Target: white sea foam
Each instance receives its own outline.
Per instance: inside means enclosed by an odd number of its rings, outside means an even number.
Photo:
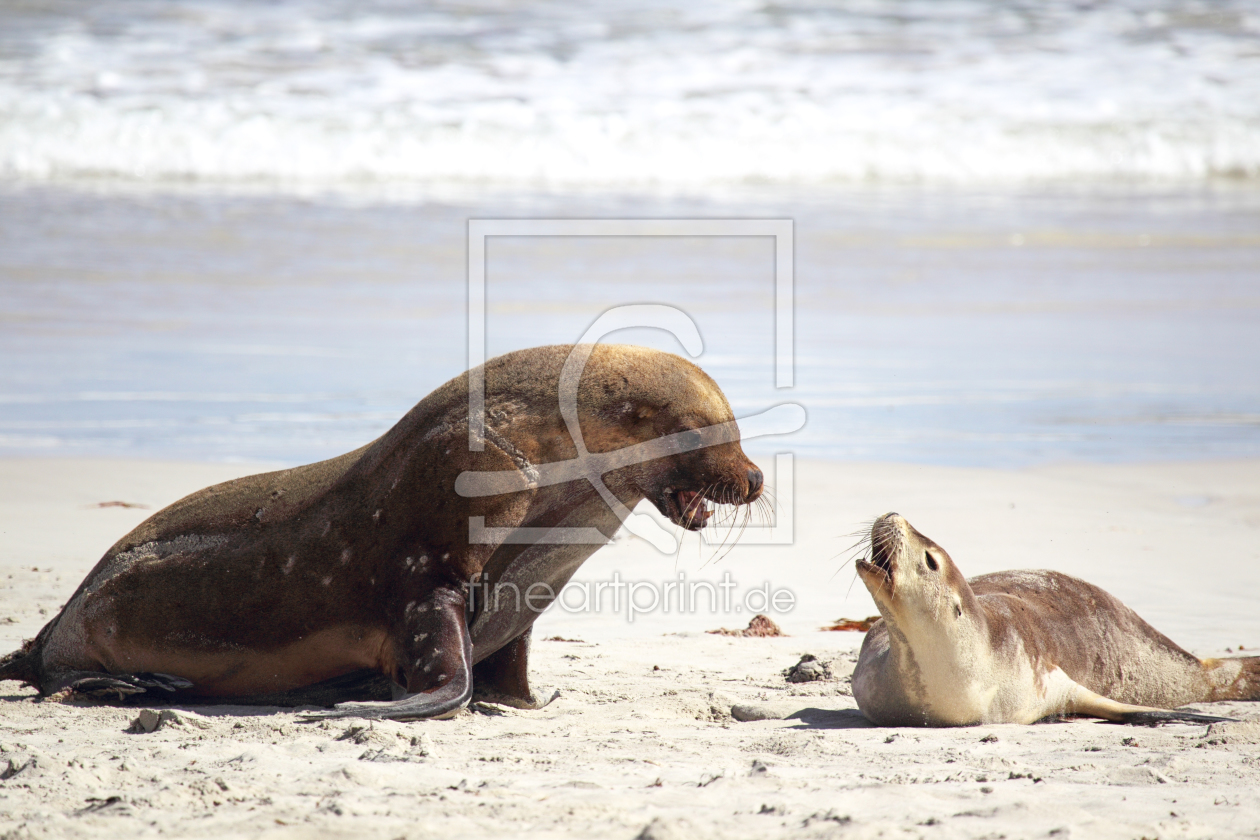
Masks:
[[[968,184],[1117,180],[1196,182],[1219,177],[1260,178],[1260,15],[1250,3],[1022,3],[973,0],[953,2],[761,3],[702,0],[677,6],[639,2],[491,3],[418,9],[395,3],[303,0],[273,5],[207,0],[196,3],[34,3],[0,10],[0,177],[13,181],[186,181],[283,184],[482,183],[527,187],[697,188],[709,185],[759,183],[813,186],[871,182]]]

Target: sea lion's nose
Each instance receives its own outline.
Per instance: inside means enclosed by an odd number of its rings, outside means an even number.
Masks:
[[[763,473],[755,467],[748,470],[747,476],[748,482],[748,498],[751,500],[759,495],[764,483]]]

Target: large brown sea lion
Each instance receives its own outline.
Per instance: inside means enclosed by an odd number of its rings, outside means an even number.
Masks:
[[[528,683],[527,658],[532,622],[583,561],[618,530],[627,511],[645,498],[683,529],[699,530],[709,516],[706,503],[747,504],[761,495],[763,475],[742,451],[730,407],[718,386],[696,366],[674,355],[633,346],[549,346],[510,353],[484,365],[484,438],[476,421],[470,446],[468,373],[455,378],[425,398],[381,438],[340,458],[243,478],[201,490],[159,511],[113,546],[39,636],[0,661],[0,679],[24,680],[45,695],[65,691],[122,699],[280,705],[341,705],[324,715],[411,719],[448,715],[468,703],[475,690],[524,708],[538,705]]]
[[[1260,657],[1199,660],[1150,626],[1116,598],[1087,582],[1053,571],[1007,571],[965,579],[945,550],[913,528],[905,519],[892,512],[877,520],[870,533],[870,558],[857,561],[858,573],[877,603],[882,617],[866,635],[852,680],[853,694],[862,712],[876,724],[894,726],[952,726],[988,723],[1030,723],[1047,717],[1069,715],[1097,717],[1120,723],[1153,724],[1167,721],[1212,722],[1223,718],[1169,710],[1193,702],[1260,699]]]

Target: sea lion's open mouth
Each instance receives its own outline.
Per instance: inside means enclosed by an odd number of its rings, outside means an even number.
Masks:
[[[887,550],[887,546],[879,541],[873,541],[871,549],[871,556],[869,563],[886,574],[891,575],[892,571],[892,564],[891,553]]]
[[[858,559],[856,565],[860,571],[870,574],[877,574],[890,585],[893,578],[893,551],[890,550],[892,541],[888,534],[880,533],[877,526],[872,533],[870,545],[870,557]]]
[[[670,487],[666,487],[656,501],[657,508],[671,521],[687,530],[696,531],[702,529],[712,515],[712,510],[707,506],[705,494],[698,490],[683,490]]]

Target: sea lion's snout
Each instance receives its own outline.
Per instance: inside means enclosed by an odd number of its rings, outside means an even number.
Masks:
[[[908,522],[894,511],[880,517],[873,523],[869,536],[869,558],[859,559],[856,563],[857,572],[873,595],[881,593],[890,597],[893,593],[899,562],[907,535]]]
[[[872,527],[870,536],[871,562],[891,577],[895,572],[895,562],[901,550],[902,544],[906,536],[906,520],[895,512],[890,512],[879,518]]]
[[[750,503],[756,501],[760,496],[764,487],[764,478],[763,474],[759,468],[752,466],[747,473],[748,489],[745,498],[745,503]]]
[[[730,477],[723,481],[719,481],[707,495],[715,503],[736,506],[753,504],[761,498],[765,488],[764,474],[737,446],[735,452],[728,455],[729,459],[721,472]]]

